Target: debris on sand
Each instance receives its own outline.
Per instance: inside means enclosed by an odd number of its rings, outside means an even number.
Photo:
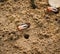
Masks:
[[[17,27],[19,29],[17,30],[22,30],[26,29],[30,27],[30,23],[25,23],[23,24],[22,24]]]

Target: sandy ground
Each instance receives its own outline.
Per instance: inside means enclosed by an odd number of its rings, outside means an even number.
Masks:
[[[60,10],[59,13],[55,14],[56,13],[49,13],[44,10],[48,7],[46,6],[49,6],[47,2],[47,0],[35,0],[35,2],[34,2],[36,6],[36,8],[33,8],[31,5],[31,1],[29,0],[7,0],[7,1],[5,0],[4,2],[0,2],[0,54],[60,54]],[[20,31],[17,29],[17,25],[21,24],[22,23],[29,23],[31,24],[30,28],[26,29],[27,30]],[[27,33],[27,38],[26,36]]]

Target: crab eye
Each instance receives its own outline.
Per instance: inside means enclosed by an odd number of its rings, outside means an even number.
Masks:
[[[52,11],[59,11],[55,8],[54,7]]]
[[[29,26],[27,25],[22,26],[25,28],[26,28]]]

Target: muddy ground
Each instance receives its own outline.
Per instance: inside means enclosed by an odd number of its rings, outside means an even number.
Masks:
[[[48,0],[36,0],[34,1],[35,5],[36,6],[32,5],[31,0],[7,0],[3,1],[0,1],[0,54],[60,54],[60,10],[59,13],[55,14],[57,13],[49,12],[45,11],[45,10],[49,5],[47,1]],[[22,23],[29,23],[31,24],[29,28],[22,31],[20,31],[17,29],[17,25],[21,24]]]

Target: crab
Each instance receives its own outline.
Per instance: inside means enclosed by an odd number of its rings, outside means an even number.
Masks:
[[[26,29],[30,27],[30,23],[25,23],[17,26],[18,30],[22,30]]]

